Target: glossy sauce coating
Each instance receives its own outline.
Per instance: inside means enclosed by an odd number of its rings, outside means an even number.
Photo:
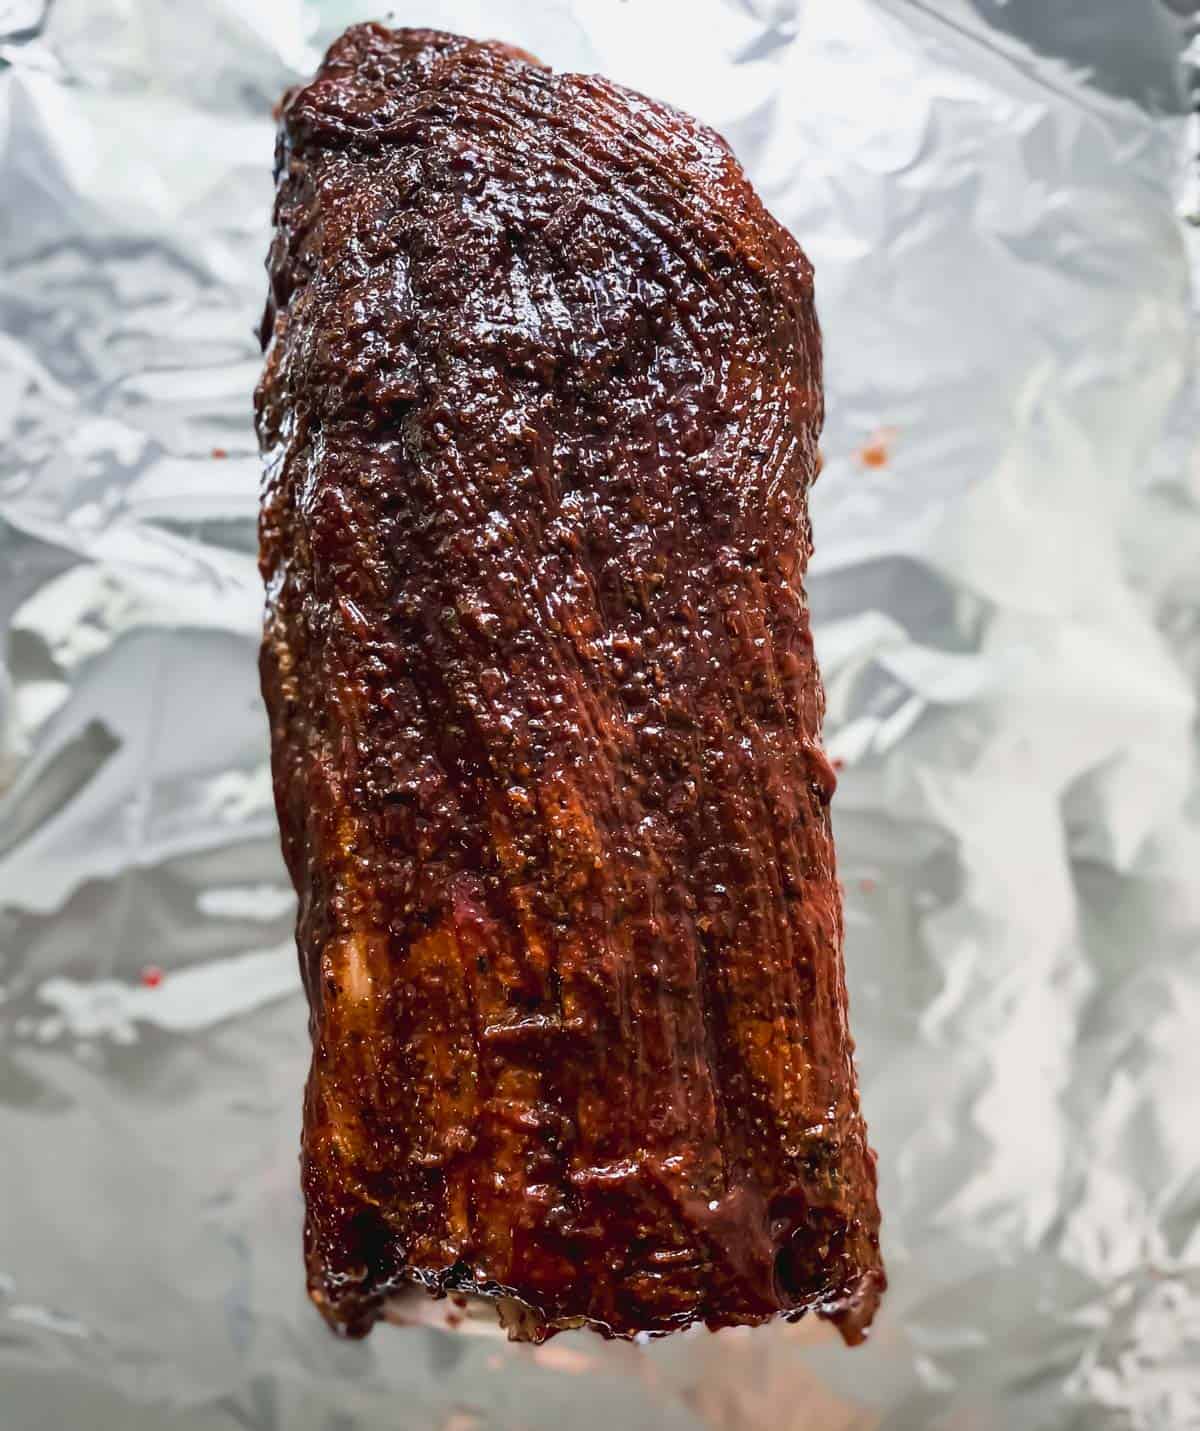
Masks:
[[[882,1292],[874,1166],[858,1107],[841,960],[842,920],[827,807],[836,781],[819,743],[822,699],[801,583],[810,547],[806,500],[822,417],[820,346],[808,261],[761,204],[722,140],[684,115],[597,78],[552,74],[515,50],[432,32],[355,27],[334,45],[314,81],[284,97],[258,427],[265,463],[260,555],[268,596],[262,668],[284,852],[301,901],[297,933],[314,1041],[302,1136],[309,1291],[332,1325],[361,1335],[407,1283],[495,1296],[514,1335],[537,1338],[581,1322],[613,1335],[746,1323],[817,1309],[858,1340]]]

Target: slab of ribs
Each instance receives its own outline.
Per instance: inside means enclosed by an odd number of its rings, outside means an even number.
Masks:
[[[685,115],[596,77],[553,73],[510,46],[365,24],[336,41],[314,79],[283,98],[257,426],[265,462],[260,559],[268,596],[261,666],[284,855],[299,897],[297,935],[313,1045],[301,1141],[310,1297],[338,1331],[364,1335],[406,1287],[492,1299],[511,1336],[535,1340],[578,1325],[621,1337],[820,1314],[860,1341],[883,1291],[874,1167],[859,1109],[842,966],[842,919],[828,809],[836,778],[819,743],[823,704],[802,583],[811,546],[806,502],[824,408],[811,265],[759,200],[724,141]]]

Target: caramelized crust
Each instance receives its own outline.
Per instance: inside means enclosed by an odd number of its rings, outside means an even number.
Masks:
[[[335,1328],[362,1335],[407,1283],[498,1298],[520,1337],[586,1323],[612,1336],[749,1323],[816,1309],[858,1340],[883,1290],[873,1163],[858,1106],[841,961],[842,921],[827,807],[836,781],[819,743],[822,703],[802,585],[810,544],[806,503],[822,416],[820,349],[809,263],[761,204],[723,141],[684,115],[596,78],[553,74],[506,46],[368,25],[346,32],[311,83],[284,97],[258,425],[265,466],[260,558],[268,595],[262,668],[284,853],[299,896],[298,941],[314,1041],[302,1136],[310,1294]]]

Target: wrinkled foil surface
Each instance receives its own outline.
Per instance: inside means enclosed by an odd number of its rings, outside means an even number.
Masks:
[[[1200,454],[1193,286],[1200,204],[1194,95],[1200,52],[1191,0],[429,0],[391,17],[514,42],[561,68],[595,70],[693,111],[720,129],[816,265],[829,401],[810,593],[829,700],[827,746],[843,772],[834,812],[847,905],[847,966],[865,1108],[877,1151],[891,1290],[869,1345],[851,1353],[817,1325],[692,1334],[638,1347],[582,1335],[520,1348],[431,1301],[361,1345],[333,1340],[304,1298],[296,1156],[308,1033],[291,936],[293,902],[279,856],[255,660],[262,598],[254,560],[258,465],[249,422],[272,195],[273,103],[346,23],[381,13],[335,0],[5,0],[0,5],[0,1222],[0,1427],[105,1431],[547,1431],[557,1427],[836,1431],[1181,1431],[1200,1426],[1200,800],[1196,740],[1200,658]]]

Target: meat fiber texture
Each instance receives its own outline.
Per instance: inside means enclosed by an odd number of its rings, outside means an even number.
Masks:
[[[819,744],[823,704],[802,584],[811,545],[806,503],[822,419],[821,355],[810,264],[766,211],[724,142],[687,116],[595,77],[553,74],[516,50],[438,33],[367,25],[337,40],[313,82],[284,96],[277,157],[278,193],[257,420],[265,467],[260,559],[268,595],[262,666],[283,850],[300,899],[297,936],[313,1034],[302,1151],[309,1293],[335,1328],[362,1335],[409,1285],[494,1298],[511,1335],[537,1340],[571,1325],[623,1336],[820,1313],[860,1340],[883,1290],[874,1166],[858,1104],[841,957],[842,918],[828,808],[836,778]]]

